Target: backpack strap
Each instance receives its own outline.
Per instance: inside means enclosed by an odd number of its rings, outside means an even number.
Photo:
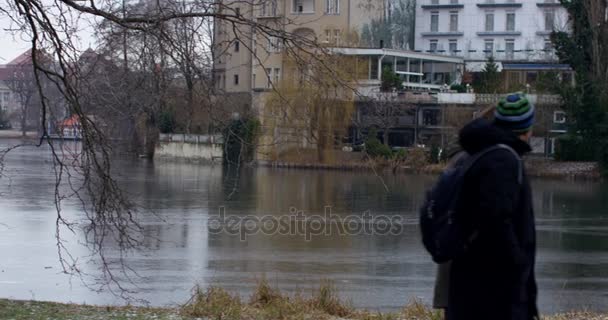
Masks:
[[[505,144],[498,144],[491,146],[480,151],[470,156],[463,165],[462,171],[465,173],[481,158],[487,154],[496,150],[500,150],[501,149],[510,151],[515,157],[517,161],[518,165],[518,184],[523,184],[523,169],[522,160],[518,153],[511,147]]]

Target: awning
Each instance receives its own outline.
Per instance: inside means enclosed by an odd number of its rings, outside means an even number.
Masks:
[[[469,61],[468,63],[467,61],[465,66],[467,71],[472,72],[482,72],[487,62],[483,61]],[[495,62],[498,68],[498,72],[502,71],[503,67],[503,63],[499,62]]]
[[[508,70],[572,70],[568,64],[562,64],[540,63],[503,63],[503,69]]]

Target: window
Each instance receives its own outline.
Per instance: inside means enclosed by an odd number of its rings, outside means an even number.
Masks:
[[[440,115],[439,110],[435,109],[427,109],[422,111],[422,117],[423,117],[422,121],[423,125],[430,126],[434,126],[439,125],[439,121]]]
[[[573,83],[573,76],[572,72],[563,72],[562,75],[562,83],[565,84],[572,85]]]
[[[275,85],[279,83],[280,79],[280,68],[274,68],[274,75],[273,82]]]
[[[265,71],[266,71],[267,83],[266,88],[271,88],[272,86],[271,77],[272,73],[272,69],[270,68],[266,68]]]
[[[271,0],[270,3],[270,15],[274,17],[275,16],[277,15],[277,1],[275,0]]]
[[[331,44],[331,30],[327,29],[325,31],[325,43],[329,44],[330,42]]]
[[[458,13],[457,11],[454,11],[450,12],[450,23],[449,30],[452,31],[458,31]]]
[[[537,72],[533,71],[530,71],[526,73],[526,83],[531,84],[532,84],[536,83],[537,77]]]
[[[553,122],[557,124],[562,124],[566,122],[566,113],[562,111],[554,111],[553,118]]]
[[[494,31],[494,14],[492,11],[488,11],[485,15],[485,30],[486,32],[490,32]]]
[[[339,0],[325,0],[326,4],[326,11],[325,9],[326,14],[339,14]]]
[[[430,40],[429,52],[431,52],[433,53],[437,51],[438,45],[438,40]]]
[[[449,40],[449,51],[451,55],[456,55],[458,50],[457,47],[457,40]]]
[[[255,88],[256,88],[256,75],[254,72],[252,75],[252,87]]]
[[[546,56],[546,58],[550,58],[552,56],[553,52],[553,46],[551,41],[547,39],[544,42],[544,44],[543,51]]]
[[[240,44],[238,40],[236,42],[235,40],[234,47],[234,52],[239,52],[240,48]]]
[[[281,39],[277,37],[270,36],[268,39],[268,46],[267,51],[271,53],[276,53],[281,51]]]
[[[236,74],[234,76],[234,85],[239,85],[239,76],[240,75]]]
[[[8,92],[4,92],[3,95],[4,101],[7,102],[10,100],[10,93]]]
[[[293,12],[298,13],[300,13],[304,12],[303,0],[293,0]]]
[[[506,15],[506,31],[515,31],[515,13],[513,12],[508,12]]]
[[[450,0],[450,3],[453,4],[458,4],[458,0]]]
[[[431,12],[431,32],[438,32],[439,14],[439,12]]]
[[[544,12],[545,24],[545,31],[553,31],[554,27],[554,23],[555,13],[553,10],[548,10]]]
[[[514,39],[506,39],[505,42],[505,48],[506,58],[510,60],[512,60],[514,59],[515,41]]]
[[[236,9],[235,7],[235,12],[236,16],[240,16],[240,9],[238,6]]]
[[[439,0],[431,0],[431,4],[439,4]]]
[[[261,16],[264,17],[272,17],[276,16],[277,12],[277,4],[276,0],[262,0],[261,7]]]
[[[494,47],[494,43],[493,39],[487,39],[489,40],[485,40],[485,45],[484,50],[486,57],[490,57],[493,56]]]
[[[340,44],[340,38],[341,38],[340,34],[341,34],[339,29],[335,29],[334,32],[334,44],[337,46],[341,45]]]

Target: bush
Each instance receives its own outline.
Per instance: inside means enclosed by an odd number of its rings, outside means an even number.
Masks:
[[[466,93],[466,86],[465,86],[461,84],[455,84],[450,86],[450,90],[453,90],[458,92],[459,93]]]
[[[11,128],[11,124],[8,118],[7,114],[4,110],[0,110],[0,130],[12,129]]]
[[[596,154],[596,148],[593,148],[589,143],[585,143],[582,137],[578,136],[570,135],[563,135],[558,137],[556,142],[555,159],[561,161],[593,161],[597,159]]]
[[[429,156],[427,151],[423,148],[413,148],[409,150],[408,149],[408,154],[406,160],[406,164],[412,167],[417,168],[421,168],[429,164]]]
[[[385,92],[390,91],[394,89],[399,90],[403,90],[403,81],[398,74],[396,74],[390,67],[385,67],[382,71],[381,91]]]
[[[433,145],[430,150],[430,161],[431,163],[436,164],[440,162],[441,160],[441,153],[442,155],[441,149],[439,146]]]
[[[256,119],[240,119],[232,121],[224,131],[225,150],[224,161],[230,164],[236,164],[240,162],[247,162],[253,160],[253,157],[255,149],[255,144],[260,131],[260,122]]]
[[[375,128],[372,128],[369,132],[366,140],[365,141],[365,150],[368,155],[372,157],[380,157],[389,158],[393,155],[391,149],[387,146],[381,143],[377,136],[377,132]]]
[[[175,121],[173,113],[169,111],[163,111],[160,113],[158,126],[161,133],[174,133],[175,129]]]
[[[407,155],[407,154],[405,149],[398,149],[400,150],[396,150],[393,154],[393,159],[398,160],[396,161],[401,161],[406,159]]]

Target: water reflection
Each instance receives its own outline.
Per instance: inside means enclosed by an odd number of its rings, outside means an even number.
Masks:
[[[434,180],[428,176],[377,176],[373,174],[331,171],[252,169],[228,170],[222,167],[180,163],[116,160],[121,185],[128,190],[131,197],[148,209],[139,216],[143,226],[145,250],[128,256],[127,261],[141,276],[136,286],[140,297],[158,305],[183,302],[194,284],[215,284],[247,295],[258,279],[264,275],[274,284],[285,290],[306,292],[324,278],[333,279],[344,296],[358,306],[374,309],[395,309],[417,296],[429,301],[434,275],[434,266],[420,244],[417,224],[405,224],[405,232],[395,236],[339,235],[315,236],[308,242],[301,236],[252,234],[243,242],[237,236],[207,233],[207,220],[224,206],[228,215],[286,215],[292,206],[309,214],[323,214],[325,206],[331,206],[333,213],[342,216],[365,213],[405,216],[406,221],[414,220],[424,191]],[[539,251],[538,272],[542,311],[551,312],[588,306],[593,309],[607,309],[608,275],[608,190],[606,185],[597,183],[535,180],[533,184],[538,225]],[[6,258],[0,264],[0,297],[30,298],[95,303],[121,303],[107,292],[94,293],[59,273],[54,238],[53,180],[48,154],[37,149],[21,149],[7,159],[12,179],[10,185],[3,180],[0,189],[0,221],[11,228],[0,227],[0,250]],[[77,204],[68,201],[63,208],[74,217],[79,214]],[[77,254],[86,256],[86,248],[77,245],[80,235],[70,239]],[[99,269],[95,264],[84,264],[85,271],[94,273]]]

